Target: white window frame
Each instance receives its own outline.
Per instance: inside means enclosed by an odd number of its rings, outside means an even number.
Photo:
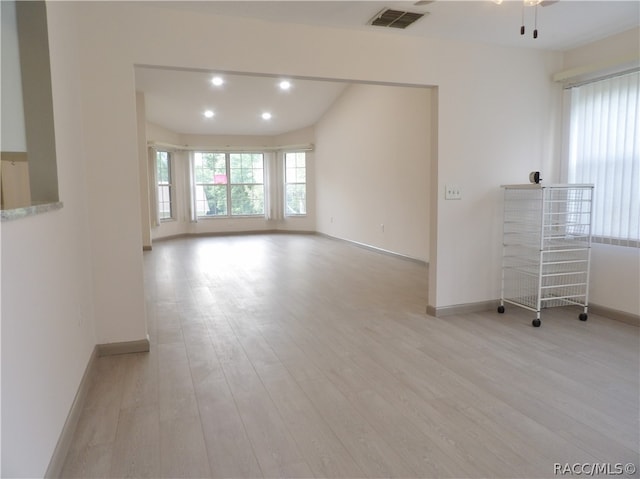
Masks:
[[[267,199],[266,168],[265,153],[261,151],[227,151],[205,150],[199,150],[194,152],[193,159],[193,187],[195,219],[213,219],[220,218],[227,219],[264,217],[267,209]],[[224,155],[225,159],[225,167],[226,183],[224,184],[226,192],[226,203],[227,209],[226,214],[214,215],[202,215],[198,213],[197,206],[198,201],[197,196],[197,188],[200,186],[222,186],[222,184],[208,183],[198,182],[196,177],[195,154],[209,154]],[[262,183],[236,183],[232,182],[231,171],[231,155],[241,155],[243,154],[261,155],[262,159],[262,166],[263,174]],[[243,186],[241,185],[257,186],[262,186],[263,190],[263,210],[261,213],[249,214],[233,214],[232,189],[233,186]]]
[[[154,161],[156,184],[156,204],[158,220],[162,223],[163,222],[175,221],[176,217],[176,198],[174,174],[174,164],[172,152],[165,150],[157,150],[155,153],[155,163]],[[161,183],[158,173],[159,157],[161,153],[167,154],[168,183]],[[161,200],[162,196],[160,193],[160,187],[169,187],[169,216],[164,218],[162,215]]]
[[[307,196],[308,192],[308,156],[305,151],[285,151],[283,157],[283,212],[285,217],[305,217],[308,213],[308,200]],[[304,155],[305,163],[305,182],[293,181],[288,181],[287,174],[288,167],[287,166],[287,159],[288,155],[298,155],[300,154]],[[304,213],[292,213],[288,211],[288,185],[305,185]]]

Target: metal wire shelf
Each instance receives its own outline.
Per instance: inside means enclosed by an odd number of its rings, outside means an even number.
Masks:
[[[501,300],[498,311],[503,314],[506,304],[511,304],[536,312],[536,317],[531,324],[540,326],[541,309],[551,307],[573,305],[582,306],[583,312],[578,316],[583,321],[587,319],[589,274],[591,243],[591,208],[594,185],[504,185],[504,221]]]

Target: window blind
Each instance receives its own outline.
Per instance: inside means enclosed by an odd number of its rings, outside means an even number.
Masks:
[[[592,234],[595,241],[626,246],[640,246],[640,129],[639,106],[640,72],[638,71],[585,84],[571,88],[570,106],[568,170],[568,183],[591,183],[595,185],[594,192]]]

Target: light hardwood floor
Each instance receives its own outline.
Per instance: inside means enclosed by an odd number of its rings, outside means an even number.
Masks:
[[[571,309],[544,310],[542,328],[531,328],[532,314],[511,306],[503,316],[494,312],[437,318],[426,316],[427,267],[324,237],[309,235],[252,235],[159,241],[144,257],[151,353],[101,357],[63,471],[64,477],[390,477],[419,478],[452,477],[533,478],[554,477],[554,463],[639,463],[639,328],[594,315],[584,324]]]

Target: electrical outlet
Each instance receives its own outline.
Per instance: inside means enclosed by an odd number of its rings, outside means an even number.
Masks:
[[[382,231],[384,234],[385,229],[385,225],[384,224],[380,224],[381,233]]]
[[[445,185],[445,200],[461,200],[462,196],[461,195],[461,189],[458,185],[448,184],[450,185]]]

